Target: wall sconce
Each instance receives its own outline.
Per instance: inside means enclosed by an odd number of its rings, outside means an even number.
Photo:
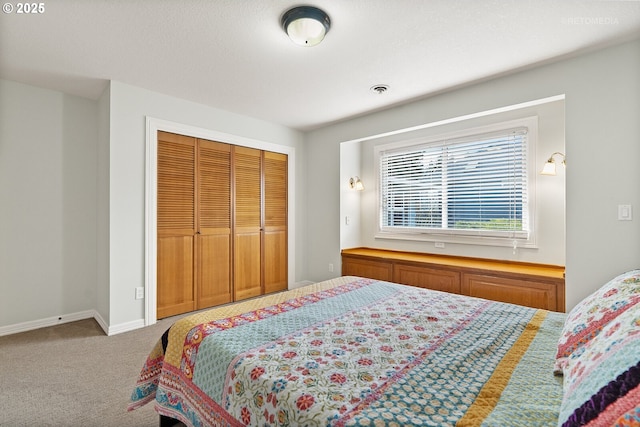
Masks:
[[[350,188],[359,191],[363,191],[364,189],[364,185],[361,180],[358,176],[356,176],[350,178],[349,183]]]
[[[541,175],[545,175],[556,176],[556,164],[554,158],[557,155],[562,157],[562,165],[566,167],[566,159],[564,154],[559,152],[554,152],[549,158],[543,167],[540,173]]]
[[[282,27],[292,41],[299,45],[309,47],[319,44],[323,39],[330,28],[330,20],[328,15],[323,11],[317,8],[310,6],[300,6],[291,9],[284,13],[281,19],[281,23]]]

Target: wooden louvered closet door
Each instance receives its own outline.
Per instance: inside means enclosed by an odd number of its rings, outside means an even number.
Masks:
[[[195,216],[196,197],[194,164],[196,156],[195,139],[187,137],[158,131],[157,184],[157,317],[161,318],[195,310],[196,304],[196,292],[194,276],[195,258],[195,235],[196,231]]]
[[[160,131],[158,135],[157,218],[157,317],[161,318],[286,289],[287,285],[287,155],[188,137]]]
[[[264,175],[264,214],[263,261],[264,293],[286,290],[288,286],[287,273],[287,182],[287,155],[265,151],[263,163]]]
[[[234,300],[240,300],[260,295],[262,294],[261,267],[261,231],[262,203],[261,150],[235,146],[233,163],[235,196],[234,201],[235,220],[234,227]]]
[[[197,256],[198,287],[197,310],[232,301],[231,258],[231,145],[203,140],[198,140],[198,213]]]

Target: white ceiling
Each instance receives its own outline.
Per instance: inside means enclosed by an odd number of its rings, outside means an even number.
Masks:
[[[17,1],[9,0],[14,12],[0,14],[0,77],[97,100],[110,79],[297,129],[308,130],[471,83],[640,36],[640,0],[311,0],[307,3],[325,9],[333,24],[323,43],[310,49],[292,44],[280,27],[280,15],[300,2],[289,0],[42,0],[45,8],[42,14],[16,14]],[[369,89],[376,84],[386,84],[391,88],[384,94],[378,95]]]

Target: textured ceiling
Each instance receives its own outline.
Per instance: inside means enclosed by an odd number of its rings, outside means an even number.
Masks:
[[[1,13],[0,18],[0,77],[97,100],[110,79],[301,130],[307,130],[430,95],[456,87],[640,36],[640,1],[552,0],[313,0],[308,3],[323,8],[330,16],[333,25],[322,44],[311,48],[299,47],[288,40],[279,23],[281,15],[299,2],[279,0],[45,0],[42,14]],[[384,83],[391,88],[381,96],[371,91],[370,87]]]

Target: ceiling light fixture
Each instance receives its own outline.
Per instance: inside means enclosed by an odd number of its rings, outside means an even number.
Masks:
[[[281,24],[283,29],[294,43],[303,46],[310,47],[319,44],[324,38],[330,27],[330,18],[325,12],[317,8],[310,6],[300,6],[291,9],[284,13],[281,20]]]

